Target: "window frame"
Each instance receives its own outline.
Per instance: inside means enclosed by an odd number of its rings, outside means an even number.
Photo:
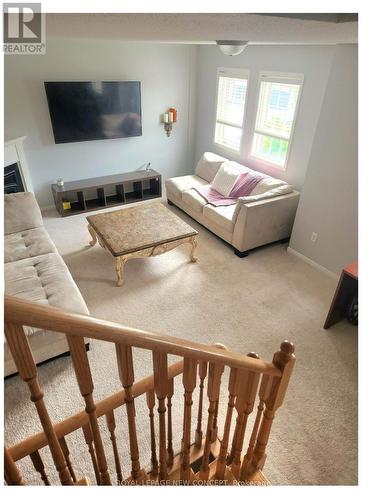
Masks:
[[[213,142],[214,147],[221,149],[225,152],[237,157],[241,157],[241,153],[243,149],[243,142],[245,138],[245,127],[247,111],[247,107],[249,88],[250,70],[246,68],[227,68],[221,67],[217,68],[216,83],[216,91],[214,115]],[[243,114],[243,121],[241,127],[232,124],[217,120],[218,97],[219,91],[219,79],[221,76],[247,79],[247,84]],[[219,123],[241,129],[240,148],[236,150],[223,144],[216,142],[216,129],[217,123]]]
[[[251,138],[250,139],[248,159],[252,161],[261,163],[267,167],[276,169],[283,172],[287,170],[288,163],[291,151],[294,133],[296,126],[297,118],[300,106],[300,102],[304,83],[304,74],[298,73],[289,73],[270,71],[260,71],[258,79],[257,99],[255,109],[254,119]],[[295,111],[293,118],[291,130],[290,134],[288,138],[277,134],[268,133],[257,129],[257,125],[261,87],[261,82],[269,82],[269,81],[277,83],[286,83],[298,85],[300,86],[296,102]],[[256,133],[262,135],[272,138],[288,141],[288,146],[284,166],[264,158],[259,157],[253,154],[253,146]]]

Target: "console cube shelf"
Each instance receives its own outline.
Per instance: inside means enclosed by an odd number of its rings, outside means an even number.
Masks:
[[[153,170],[141,171],[114,175],[68,182],[61,186],[54,184],[51,186],[55,204],[57,210],[61,216],[67,216],[114,206],[121,205],[148,199],[157,198],[162,196],[162,179],[161,174]]]

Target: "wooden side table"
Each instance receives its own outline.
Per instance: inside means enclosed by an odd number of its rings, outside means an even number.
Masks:
[[[358,262],[354,262],[342,270],[341,276],[332,301],[323,329],[327,329],[338,322],[345,317],[349,306],[353,298],[358,292]]]

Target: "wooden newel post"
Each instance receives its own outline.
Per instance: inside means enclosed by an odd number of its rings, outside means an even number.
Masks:
[[[180,479],[183,481],[190,481],[190,455],[191,433],[191,422],[192,406],[193,402],[192,398],[192,394],[196,386],[197,378],[197,361],[188,358],[184,358],[183,384],[185,389],[184,400],[184,415],[183,444],[182,463],[180,473]]]
[[[16,366],[22,379],[28,384],[31,395],[31,401],[34,403],[54,461],[60,480],[63,485],[72,485],[73,481],[67,466],[65,458],[54,430],[53,425],[44,402],[43,395],[37,376],[37,370],[30,346],[22,326],[5,322],[5,334],[7,342]]]
[[[70,350],[73,365],[80,391],[85,401],[85,410],[89,417],[89,421],[91,429],[101,481],[102,485],[111,485],[111,480],[108,470],[106,458],[96,413],[96,408],[93,396],[94,387],[88,358],[83,338],[69,335],[66,335],[67,340]]]
[[[258,437],[254,451],[253,462],[253,466],[262,469],[264,465],[266,454],[265,452],[276,411],[282,405],[296,359],[294,353],[295,348],[293,344],[286,340],[280,345],[280,351],[275,352],[273,359],[273,364],[281,370],[281,377],[274,378],[272,384],[271,392],[266,402],[266,408],[264,412],[263,418],[258,435]]]

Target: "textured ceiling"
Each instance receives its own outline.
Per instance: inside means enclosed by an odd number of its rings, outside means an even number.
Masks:
[[[241,39],[257,44],[320,44],[357,43],[357,22],[326,22],[326,14],[322,14],[320,20],[298,19],[267,15],[245,14],[135,14],[122,13],[118,14],[47,14],[47,36],[61,38],[91,38],[190,43],[212,43],[216,40],[225,39]]]

